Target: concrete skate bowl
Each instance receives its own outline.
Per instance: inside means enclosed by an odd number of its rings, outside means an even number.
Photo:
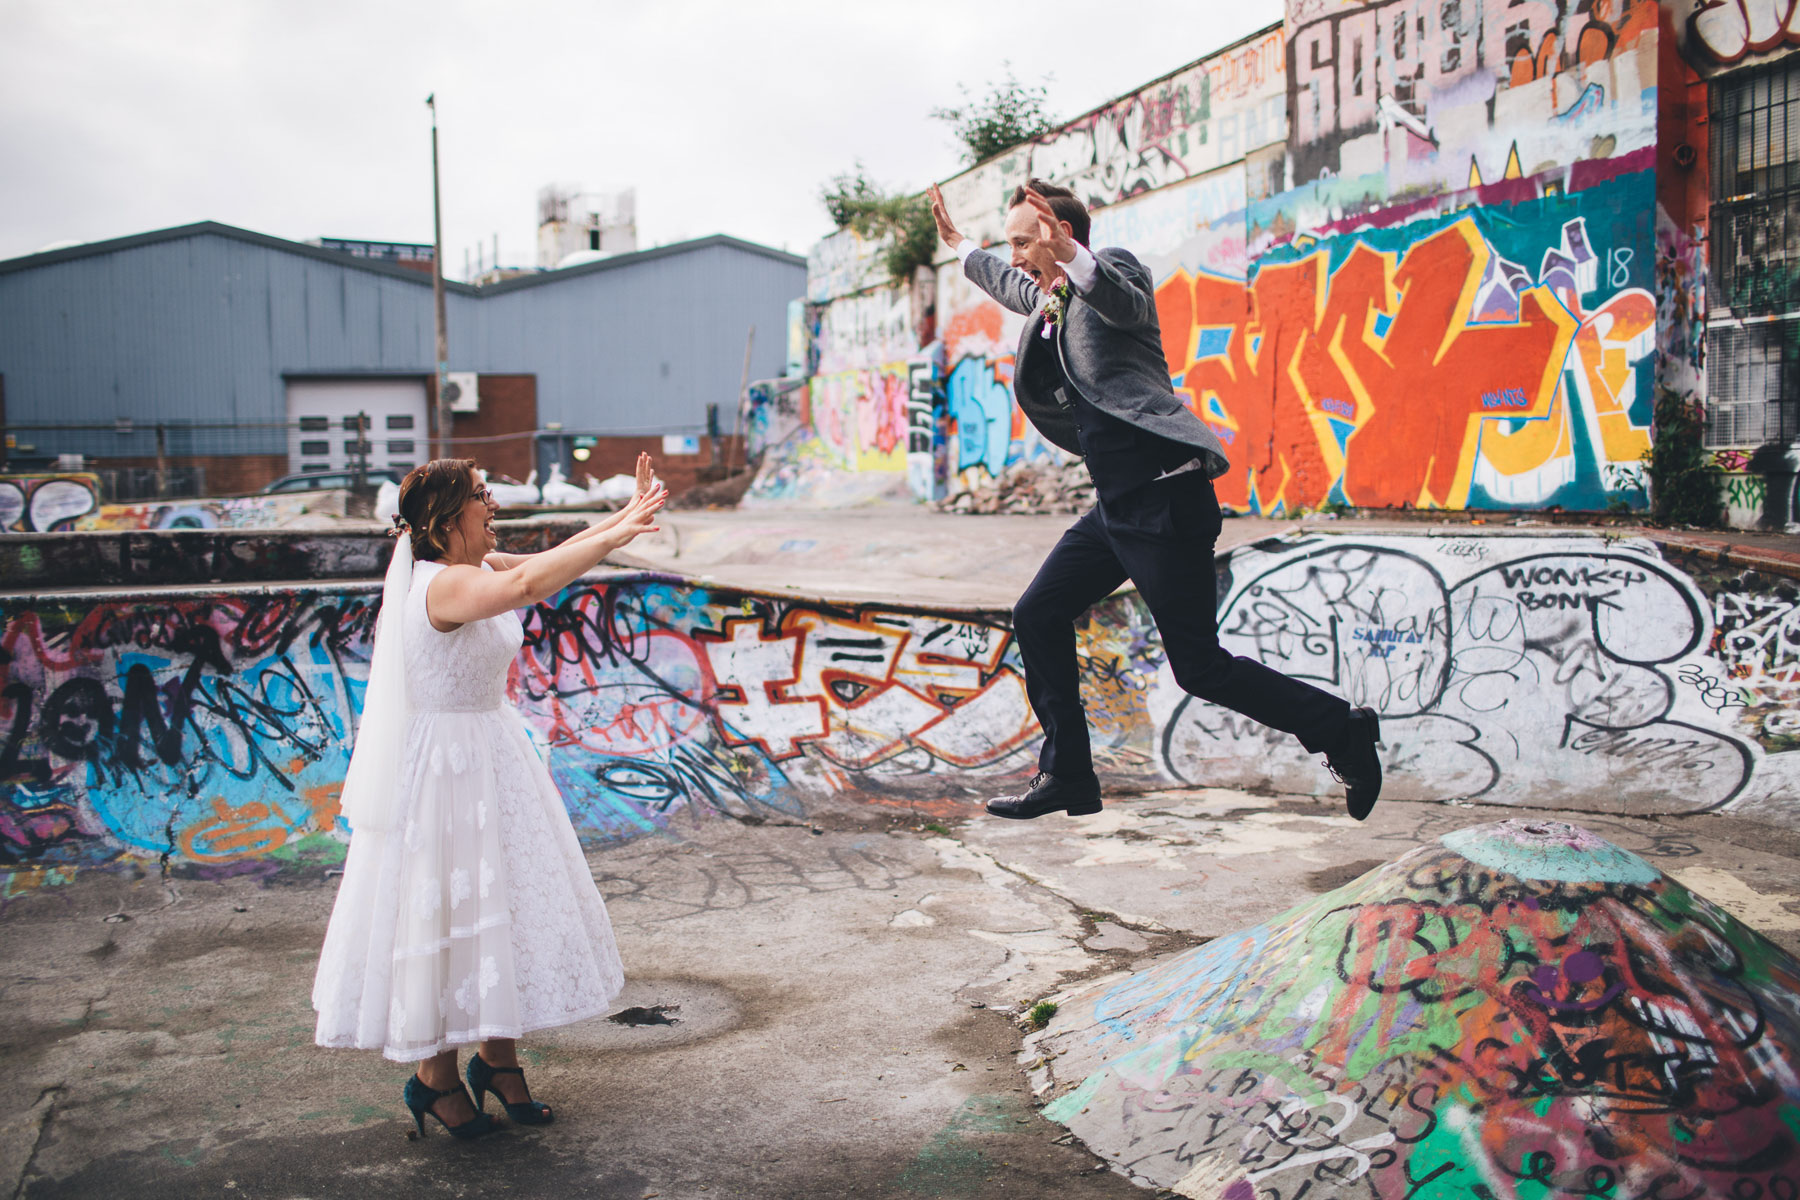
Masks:
[[[1135,1180],[1199,1200],[1261,1200],[1297,1196],[1782,1196],[1800,1184],[1800,962],[1640,858],[1572,825],[1517,819],[1454,832],[1272,920],[1092,989],[1065,1003],[1039,1045],[1064,1092],[1044,1110]]]
[[[1800,602],[1768,580],[1692,578],[1661,559],[1651,543],[1569,536],[1540,538],[1317,537],[1238,550],[1222,559],[1221,627],[1226,645],[1380,709],[1392,796],[1647,814],[1722,810],[1794,822]],[[656,573],[599,574],[531,610],[510,686],[586,839],[599,843],[711,819],[801,820],[833,806],[951,816],[1033,770],[1038,740],[1006,611],[838,602],[715,587]],[[267,872],[341,859],[347,834],[336,805],[364,687],[378,585],[346,582],[178,591],[0,594],[0,869],[14,890],[105,862],[209,873]],[[1336,795],[1318,763],[1236,716],[1188,697],[1174,684],[1142,600],[1126,591],[1099,605],[1078,629],[1084,693],[1101,773],[1116,792],[1204,783]]]

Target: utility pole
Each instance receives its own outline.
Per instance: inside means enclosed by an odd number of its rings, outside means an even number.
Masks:
[[[452,417],[448,395],[448,353],[439,178],[438,134],[434,92],[425,100],[432,113],[431,141],[432,145],[434,236],[433,285],[435,310],[436,357],[436,424],[438,449],[434,457],[447,458],[451,456],[451,427]]]

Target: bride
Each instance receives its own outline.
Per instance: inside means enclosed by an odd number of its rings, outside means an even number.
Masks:
[[[459,1138],[479,1137],[495,1127],[484,1106],[490,1090],[515,1122],[543,1125],[554,1118],[549,1106],[532,1100],[517,1058],[515,1039],[528,1031],[576,1022],[605,1011],[623,985],[623,970],[607,914],[558,793],[505,692],[509,667],[523,640],[517,610],[553,595],[653,525],[667,494],[640,455],[637,494],[623,510],[544,553],[521,555],[495,553],[494,505],[471,460],[439,459],[412,470],[400,485],[396,549],[387,575],[364,708],[343,793],[343,813],[354,831],[313,988],[318,1045],[381,1050],[389,1060],[419,1063],[403,1095],[421,1134],[428,1113]],[[467,1065],[473,1100],[457,1075],[457,1047],[480,1043]]]

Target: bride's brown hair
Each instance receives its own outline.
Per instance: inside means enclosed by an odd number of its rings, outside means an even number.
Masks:
[[[466,503],[476,493],[475,462],[471,459],[437,459],[410,470],[400,485],[396,524],[411,535],[414,558],[425,561],[435,561],[448,553],[448,533]]]

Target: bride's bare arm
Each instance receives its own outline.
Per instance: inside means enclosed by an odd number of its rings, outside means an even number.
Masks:
[[[636,486],[634,497],[645,495],[660,484],[654,473],[650,456],[646,452],[640,454],[636,463]],[[567,540],[574,541],[595,537],[612,529],[624,518],[627,509],[621,509],[602,518]],[[498,571],[505,571],[521,566],[537,554],[512,554],[496,552],[486,555],[484,561]]]
[[[591,528],[549,550],[523,557],[518,565],[488,572],[469,565],[453,565],[438,573],[428,586],[426,598],[427,614],[436,628],[447,633],[461,625],[528,606],[549,597],[596,566],[609,553],[625,545],[641,534],[658,530],[653,520],[667,498],[661,486],[634,498],[603,533]]]

